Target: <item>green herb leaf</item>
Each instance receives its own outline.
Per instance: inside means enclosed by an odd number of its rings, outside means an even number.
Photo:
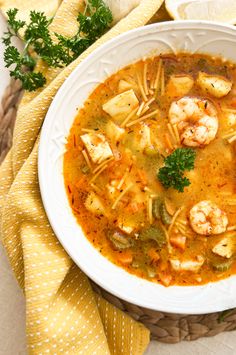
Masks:
[[[194,162],[196,157],[196,153],[193,149],[189,148],[178,148],[170,155],[164,160],[165,166],[160,169],[158,173],[158,178],[165,188],[169,188],[172,187],[180,192],[184,192],[184,187],[191,185],[189,179],[183,176],[184,171],[191,171],[194,167]]]
[[[86,37],[93,41],[97,39],[107,30],[108,26],[112,21],[112,15],[110,10],[105,4],[102,0],[88,0],[87,13],[86,15],[79,13],[78,20],[80,24],[80,32],[84,33]]]
[[[18,35],[19,30],[25,26],[25,21],[18,20],[17,21],[16,16],[18,12],[18,9],[14,8],[7,11],[8,19],[7,24],[8,22],[8,28],[7,32],[5,32],[2,39],[3,43],[7,46],[10,45],[11,41],[11,38]]]
[[[42,73],[40,72],[22,72],[19,70],[15,69],[15,70],[10,72],[10,75],[16,78],[17,79],[21,80],[22,84],[22,87],[26,90],[30,91],[34,91],[39,88],[43,86],[45,84],[46,80]]]
[[[17,12],[18,14],[18,9],[14,8],[15,9],[10,9],[7,11],[8,19],[8,23],[12,30],[14,31],[15,35],[17,35],[19,30],[24,27],[25,23],[25,21],[17,20],[16,18]]]
[[[20,54],[18,50],[14,46],[10,46],[6,48],[4,52],[4,57],[5,65],[7,68],[11,66],[12,64],[17,63],[19,62],[20,58]]]
[[[69,62],[74,60],[76,58],[82,53],[93,43],[100,37],[102,36],[109,27],[113,19],[112,14],[110,10],[102,0],[89,0],[84,14],[79,13],[77,20],[79,23],[79,28],[77,33],[73,38],[68,38],[58,34],[55,34],[59,40],[59,44],[69,51],[70,55]]]
[[[88,0],[84,14],[79,14],[77,19],[79,23],[78,31],[74,37],[70,38],[65,37],[56,33],[57,43],[53,40],[49,30],[49,26],[53,19],[48,19],[43,12],[30,11],[30,21],[28,25],[23,21],[16,19],[18,9],[12,9],[7,12],[8,18],[8,31],[4,33],[2,40],[6,47],[4,54],[4,58],[6,67],[11,67],[10,75],[22,81],[23,88],[27,90],[32,91],[44,85],[46,80],[41,72],[29,72],[34,69],[37,58],[41,58],[49,67],[63,67],[69,64],[75,59],[105,32],[109,27],[112,21],[112,13],[102,0]],[[12,36],[18,36],[18,31],[24,27],[24,38],[25,46],[21,54],[11,43]]]

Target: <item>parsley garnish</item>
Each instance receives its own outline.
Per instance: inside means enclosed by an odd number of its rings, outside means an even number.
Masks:
[[[4,54],[5,67],[10,67],[10,75],[15,78],[21,80],[23,88],[29,91],[33,91],[45,84],[46,80],[41,72],[32,72],[36,64],[36,59],[41,58],[50,67],[63,67],[69,64],[74,60],[85,50],[101,36],[102,36],[109,27],[112,21],[112,15],[110,10],[102,0],[88,0],[84,13],[79,13],[77,20],[79,24],[78,30],[75,36],[68,38],[58,34],[54,33],[58,41],[54,42],[48,28],[53,19],[47,19],[43,12],[30,11],[30,21],[28,25],[23,21],[17,19],[18,9],[11,9],[7,11],[8,19],[8,30],[4,34],[2,40],[6,47]],[[20,29],[24,33],[23,38],[25,46],[21,54],[17,48],[12,45],[11,41],[14,36],[19,36]]]
[[[179,192],[183,192],[185,187],[190,185],[190,180],[183,176],[184,171],[191,171],[194,167],[194,163],[196,155],[196,151],[190,148],[177,148],[174,152],[164,159],[165,166],[159,169],[157,176],[158,178],[165,188],[169,188],[171,187],[179,191]]]

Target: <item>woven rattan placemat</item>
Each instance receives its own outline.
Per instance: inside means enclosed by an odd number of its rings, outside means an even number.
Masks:
[[[167,343],[175,343],[184,340],[194,340],[203,337],[212,336],[224,331],[236,330],[236,309],[224,311],[224,312],[201,315],[184,315],[165,313],[142,308],[122,300],[110,294],[92,282],[94,290],[120,309],[128,314],[135,319],[143,323],[146,327],[150,329],[152,338]],[[12,80],[4,93],[0,106],[0,165],[12,145],[12,136],[18,105],[22,92],[20,82]]]

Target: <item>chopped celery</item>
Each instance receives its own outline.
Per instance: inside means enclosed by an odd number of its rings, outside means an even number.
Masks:
[[[140,239],[144,241],[150,239],[155,241],[158,245],[160,247],[164,246],[166,243],[166,238],[164,230],[160,226],[152,225],[151,226],[147,228],[142,230],[139,236]]]
[[[160,214],[160,207],[162,203],[163,203],[161,198],[159,197],[153,199],[152,209],[152,213],[154,217],[154,218],[159,219],[161,217]]]
[[[132,246],[133,246],[133,240],[130,238],[121,233],[116,231],[117,232],[112,233],[109,231],[107,235],[108,237],[111,241],[113,245],[116,249],[121,250],[126,249]]]
[[[84,165],[80,167],[81,172],[84,174],[88,174],[90,171],[90,167],[89,169],[88,165]]]
[[[93,129],[96,131],[99,130],[104,130],[105,128],[106,123],[107,125],[108,119],[109,118],[102,116],[98,117],[93,117],[91,121],[89,123],[88,128]]]
[[[220,261],[216,262],[218,261],[212,263],[212,265],[213,269],[220,272],[224,272],[228,270],[230,269],[228,268],[230,268],[232,264],[232,260],[228,260],[226,261]]]
[[[163,224],[171,224],[172,218],[171,216],[167,211],[166,207],[164,203],[161,203],[159,208],[161,220],[162,220]]]
[[[150,157],[152,157],[159,156],[159,153],[157,149],[153,146],[146,146],[144,150],[145,155],[146,155]]]

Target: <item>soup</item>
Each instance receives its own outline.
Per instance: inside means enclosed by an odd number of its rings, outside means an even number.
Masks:
[[[133,274],[164,285],[197,285],[219,280],[236,273],[235,245],[236,235],[236,171],[235,167],[236,131],[236,68],[234,64],[205,55],[180,54],[176,55],[169,54],[139,61],[120,70],[95,89],[78,112],[70,131],[64,157],[64,178],[69,201],[74,214],[89,241],[108,259]]]

